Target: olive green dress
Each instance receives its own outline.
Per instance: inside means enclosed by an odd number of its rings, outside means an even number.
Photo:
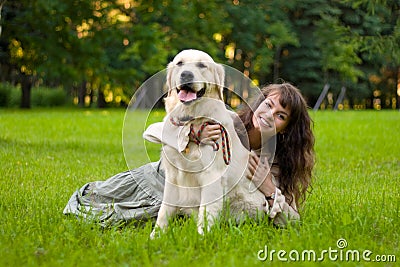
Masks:
[[[160,168],[160,161],[144,165],[136,169],[126,171],[115,175],[104,181],[98,181],[87,183],[78,190],[74,192],[63,211],[64,214],[71,214],[81,218],[94,220],[105,226],[111,226],[123,222],[138,221],[146,221],[156,218],[162,201],[164,185],[164,173]]]

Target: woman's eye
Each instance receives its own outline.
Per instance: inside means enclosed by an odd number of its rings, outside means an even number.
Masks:
[[[270,108],[271,108],[271,106],[269,102],[266,102],[267,107]]]
[[[285,120],[287,118],[283,115],[278,115],[278,116],[281,120]]]

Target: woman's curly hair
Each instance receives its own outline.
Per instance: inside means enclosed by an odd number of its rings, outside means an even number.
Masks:
[[[276,140],[276,144],[275,161],[279,168],[279,176],[275,178],[279,181],[279,187],[282,191],[289,199],[289,203],[293,201],[290,196],[294,197],[297,206],[299,206],[304,202],[307,190],[311,186],[312,172],[315,163],[314,148],[314,136],[312,130],[313,122],[309,115],[307,104],[299,90],[294,86],[288,83],[272,84],[266,86],[261,89],[262,94],[254,101],[250,105],[246,105],[239,113],[239,117],[248,131],[254,127],[252,120],[254,112],[261,103],[270,95],[278,94],[281,106],[290,110],[289,122],[284,131],[278,134]]]

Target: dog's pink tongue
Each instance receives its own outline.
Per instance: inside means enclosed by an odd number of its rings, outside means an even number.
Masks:
[[[195,93],[191,91],[184,90],[180,90],[178,94],[178,99],[179,97],[180,101],[185,102],[193,100],[197,98],[197,97],[196,93]]]

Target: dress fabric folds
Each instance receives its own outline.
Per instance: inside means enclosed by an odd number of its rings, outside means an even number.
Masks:
[[[89,182],[76,191],[72,195],[63,211],[64,214],[75,215],[82,218],[95,220],[104,226],[111,226],[123,222],[152,220],[156,218],[162,201],[164,186],[164,173],[160,166],[160,161],[146,164],[136,169],[126,171],[115,175],[104,181]]]

